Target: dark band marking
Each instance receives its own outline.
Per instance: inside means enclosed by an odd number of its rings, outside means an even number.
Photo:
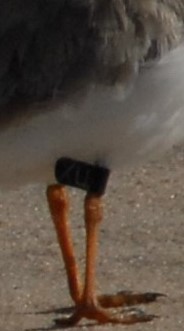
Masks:
[[[74,160],[67,158],[61,158],[56,162],[55,171],[55,176],[57,181],[62,184],[82,189],[90,193],[99,195],[103,195],[105,191],[106,186],[110,172],[109,169],[95,165],[93,165],[83,162]]]

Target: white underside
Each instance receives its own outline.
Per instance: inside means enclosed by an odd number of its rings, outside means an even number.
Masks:
[[[72,102],[34,117],[26,124],[8,128],[0,133],[0,181],[1,187],[13,187],[33,182],[43,182],[48,183],[54,181],[54,164],[58,158],[65,156],[91,162],[98,162],[111,168],[133,165],[148,158],[155,158],[173,145],[184,140],[184,45],[166,55],[160,62],[153,66],[145,69],[139,75],[132,90],[127,94],[121,89],[115,91],[109,88],[105,90],[92,86],[85,98],[76,103]]]

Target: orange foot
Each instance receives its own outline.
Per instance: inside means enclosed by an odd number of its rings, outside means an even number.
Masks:
[[[124,310],[121,314],[121,316],[117,316],[117,312],[113,313],[109,312],[109,310],[104,308],[110,308],[132,306],[139,304],[147,304],[156,301],[158,297],[164,296],[163,294],[150,292],[142,293],[135,293],[126,291],[124,292],[120,292],[114,295],[101,295],[95,300],[89,303],[85,301],[77,304],[76,305],[74,312],[70,317],[55,320],[56,325],[60,327],[67,327],[76,325],[82,318],[84,318],[98,322],[100,324],[110,323],[117,324],[132,324],[140,322],[148,322],[159,316],[146,314],[140,309],[133,307]]]

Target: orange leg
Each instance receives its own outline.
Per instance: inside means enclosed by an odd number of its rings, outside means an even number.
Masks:
[[[67,319],[59,319],[55,322],[61,326],[75,325],[80,319],[85,318],[96,320],[100,323],[113,323],[132,324],[138,322],[146,322],[151,320],[155,317],[152,315],[146,315],[140,311],[128,314],[126,313],[119,317],[110,314],[105,308],[139,304],[140,303],[148,303],[156,300],[161,294],[157,293],[142,293],[120,292],[114,295],[104,295],[96,296],[95,281],[96,258],[99,227],[103,214],[101,198],[91,194],[87,194],[85,201],[85,215],[86,237],[86,269],[84,286],[82,286],[78,267],[75,259],[70,228],[68,221],[68,210],[69,206],[67,193],[64,186],[54,185],[48,187],[47,194],[49,204],[52,216],[55,226],[60,246],[63,256],[66,268],[68,280],[71,296],[76,304],[74,314]]]
[[[71,232],[68,216],[69,204],[69,198],[66,190],[64,187],[57,185],[52,185],[47,188],[47,196],[51,214],[55,227],[59,243],[63,257],[65,263],[68,281],[70,293],[72,298],[76,303],[80,300],[82,292],[82,285],[79,271],[77,263],[75,258]]]

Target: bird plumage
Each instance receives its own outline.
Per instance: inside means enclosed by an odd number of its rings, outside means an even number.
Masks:
[[[52,180],[53,167],[57,159],[62,156],[74,157],[84,161],[97,162],[110,167],[130,164],[154,155],[183,139],[182,123],[184,118],[183,104],[184,100],[182,88],[184,81],[183,39],[184,19],[184,0],[136,0],[73,0],[69,1],[59,0],[15,0],[0,0],[0,137],[1,163],[0,172],[1,184],[25,183],[39,180],[48,181]]]
[[[70,86],[83,78],[93,80],[97,83],[108,84],[113,84],[118,80],[124,80],[151,58],[158,58],[169,50],[180,43],[183,38],[184,16],[184,1],[180,0],[173,1],[143,0],[136,1],[126,0],[89,1],[39,0],[35,1],[27,0],[23,2],[19,0],[1,0],[0,7],[0,104],[5,105],[13,101],[29,103],[39,102],[57,97],[62,99]]]

